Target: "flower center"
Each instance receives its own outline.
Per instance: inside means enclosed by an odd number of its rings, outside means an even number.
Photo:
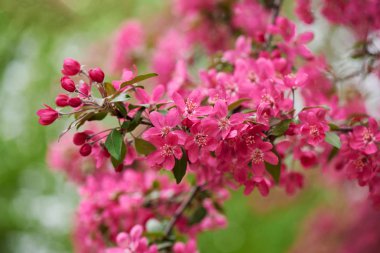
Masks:
[[[207,139],[208,135],[201,133],[199,133],[195,135],[195,142],[198,146],[202,147],[206,146],[207,142]]]
[[[251,145],[255,143],[255,137],[251,135],[251,136],[246,137],[246,144]]]
[[[162,146],[161,149],[161,156],[166,157],[172,156],[174,154],[173,147],[173,146],[166,144]]]
[[[186,104],[185,112],[186,110],[187,114],[193,114],[195,110],[198,106],[197,104],[192,101],[192,100],[188,98],[186,101],[185,105]]]
[[[227,129],[229,127],[230,123],[228,119],[226,118],[221,119],[219,120],[218,125],[220,129]]]
[[[364,164],[363,159],[359,158],[360,159],[356,159],[354,162],[354,165],[356,169],[360,170],[364,168],[365,166],[365,162]]]
[[[271,105],[274,104],[274,100],[272,96],[268,94],[264,94],[261,98],[261,103],[267,103]]]
[[[363,137],[362,137],[364,142],[366,143],[370,143],[373,139],[373,133],[372,135],[371,131],[367,130],[363,133]]]
[[[161,131],[161,136],[164,137],[165,136],[170,132],[171,128],[168,126],[166,126],[162,128]]]
[[[258,164],[262,163],[263,161],[264,163],[264,154],[260,149],[256,148],[252,153],[252,159],[253,163]]]
[[[309,134],[313,137],[315,138],[320,136],[320,132],[317,126],[313,125],[309,127],[311,128],[310,129]]]

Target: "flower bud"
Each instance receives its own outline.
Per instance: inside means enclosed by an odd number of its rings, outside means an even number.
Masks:
[[[37,115],[39,116],[39,123],[42,125],[49,125],[53,123],[59,116],[59,114],[57,111],[46,105],[45,104],[46,109],[41,109],[37,111]]]
[[[104,75],[105,76],[103,71],[99,68],[94,68],[89,70],[89,75],[92,81],[94,81],[98,83],[102,83],[104,79]]]
[[[75,85],[74,81],[69,78],[70,77],[65,76],[61,78],[61,87],[67,91],[70,92],[74,92],[76,88]]]
[[[115,168],[115,172],[119,173],[123,171],[124,167],[124,164],[123,163],[119,165]]]
[[[82,145],[79,151],[79,153],[83,156],[89,156],[91,154],[92,150],[92,146],[89,144],[86,144]]]
[[[82,100],[78,97],[73,97],[75,98],[71,98],[68,100],[68,104],[72,107],[75,108],[81,105],[82,104]]]
[[[65,75],[67,76],[71,76],[76,75],[80,72],[81,68],[81,67],[80,63],[75,60],[71,58],[66,58],[64,61],[63,68],[61,72]]]
[[[80,132],[76,133],[73,137],[73,143],[76,145],[80,146],[84,144],[88,138],[89,137],[87,133],[85,132]]]
[[[56,97],[55,101],[56,105],[60,107],[64,107],[68,105],[69,96],[65,94],[60,94]]]

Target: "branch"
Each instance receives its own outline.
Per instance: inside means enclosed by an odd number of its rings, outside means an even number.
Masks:
[[[273,11],[272,22],[270,23],[275,24],[276,20],[279,15],[281,8],[282,5],[284,0],[273,0],[272,6],[271,8]],[[267,41],[265,48],[268,49],[272,46],[271,45],[273,38],[273,34],[270,34]]]
[[[188,196],[182,203],[175,212],[173,216],[169,222],[164,232],[164,237],[167,238],[170,236],[173,230],[175,224],[179,218],[190,204],[195,197],[197,193],[201,190],[201,186],[196,186],[192,187],[190,192]]]

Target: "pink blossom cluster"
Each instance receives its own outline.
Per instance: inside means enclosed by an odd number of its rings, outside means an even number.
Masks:
[[[268,195],[273,187],[280,186],[289,194],[293,194],[304,186],[304,171],[317,167],[340,170],[363,186],[368,186],[370,198],[380,207],[379,154],[378,150],[380,135],[377,120],[367,113],[365,99],[358,90],[338,89],[336,76],[324,56],[314,54],[306,45],[315,38],[312,32],[299,33],[294,22],[277,14],[281,5],[263,4],[256,0],[226,1],[219,0],[195,1],[176,0],[174,6],[173,22],[157,38],[152,51],[143,45],[145,35],[141,24],[127,23],[118,34],[113,59],[115,69],[124,68],[120,80],[105,81],[105,73],[99,68],[86,69],[77,61],[69,58],[64,61],[61,82],[62,92],[56,99],[57,110],[47,106],[37,112],[40,124],[48,125],[65,116],[75,117],[64,133],[63,142],[52,146],[49,156],[51,165],[65,171],[69,178],[80,184],[82,200],[77,215],[75,234],[75,244],[78,252],[92,252],[102,250],[110,253],[123,252],[160,252],[167,249],[179,253],[196,253],[196,235],[202,231],[224,227],[226,223],[222,206],[229,194],[228,190],[243,188],[246,195],[257,189],[263,197]],[[152,54],[153,69],[158,73],[158,85],[148,88],[144,82],[157,76],[154,72],[138,76],[136,67],[131,67],[135,51],[140,49]],[[311,1],[298,1],[296,12],[308,23],[312,22]],[[200,69],[197,59],[199,47],[211,64]],[[89,121],[101,121],[107,117],[114,124],[109,128],[95,126]],[[64,134],[73,129],[77,132],[69,136]],[[160,171],[169,172],[172,176],[162,175]],[[184,235],[186,242],[180,242]]]

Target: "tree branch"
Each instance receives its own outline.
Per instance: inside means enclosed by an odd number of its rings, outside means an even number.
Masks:
[[[190,192],[188,196],[182,203],[175,212],[169,223],[165,229],[164,233],[164,237],[167,238],[170,236],[173,230],[175,224],[179,218],[183,213],[186,209],[191,203],[195,197],[197,193],[201,190],[201,186],[196,186],[192,187]]]
[[[273,0],[273,1],[271,9],[273,10],[272,23],[273,24],[275,24],[276,20],[279,15],[282,5],[284,0]],[[270,34],[267,41],[265,48],[268,49],[270,49],[272,42],[273,38],[273,34]]]

